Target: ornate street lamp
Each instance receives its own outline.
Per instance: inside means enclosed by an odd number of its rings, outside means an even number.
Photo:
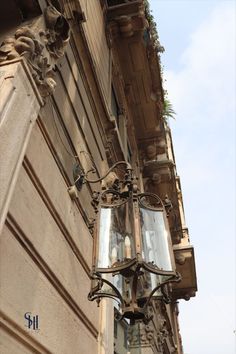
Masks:
[[[157,195],[150,193],[139,193],[131,166],[123,160],[114,164],[102,178],[91,181],[78,165],[75,171],[76,186],[80,189],[84,182],[95,183],[104,180],[118,165],[125,165],[124,181],[116,178],[112,186],[107,188],[100,193],[94,192],[93,205],[98,216],[94,229],[93,265],[91,273],[91,290],[87,298],[92,301],[96,299],[99,303],[104,296],[118,301],[120,310],[120,318],[127,318],[134,322],[137,319],[148,320],[147,309],[149,302],[153,297],[166,298],[166,285],[171,282],[180,280],[180,276],[175,270],[175,266],[170,235],[167,218],[166,207]]]

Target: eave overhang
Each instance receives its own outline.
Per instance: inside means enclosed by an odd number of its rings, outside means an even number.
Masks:
[[[153,42],[149,32],[149,24],[145,15],[145,9],[143,0],[138,1],[124,2],[123,1],[115,2],[121,4],[114,6],[108,4],[114,3],[107,1],[108,5],[106,13],[108,42],[112,49],[113,55],[118,58],[119,68],[124,79],[124,89],[129,109],[132,114],[136,137],[138,143],[147,138],[155,139],[156,135],[161,131],[161,123],[160,119],[163,100],[163,94],[160,71],[160,67],[158,59],[157,52],[153,46]]]

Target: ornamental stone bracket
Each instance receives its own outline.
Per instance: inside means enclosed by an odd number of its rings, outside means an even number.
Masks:
[[[58,59],[64,56],[65,48],[69,40],[70,31],[68,22],[61,12],[51,4],[45,8],[43,15],[35,19],[30,23],[18,28],[13,36],[5,38],[0,48],[0,63],[8,62],[15,59],[19,59],[23,57],[26,61],[33,78],[42,98],[44,99],[53,93],[56,85],[53,70]]]
[[[108,7],[106,11],[107,25],[106,30],[107,42],[109,47],[111,47],[114,39],[118,38],[119,36],[122,38],[128,38],[134,36],[135,33],[142,33],[145,28],[149,26],[145,16],[145,9],[142,1],[138,0],[136,1],[130,1],[121,3],[117,5],[108,4]]]
[[[160,131],[154,138],[144,139],[139,141],[140,157],[140,162],[142,167],[143,177],[147,179],[151,179],[155,184],[170,183],[172,179],[172,172],[175,167],[175,162],[169,158],[168,153],[168,149],[166,139],[164,135]]]
[[[130,17],[134,17],[135,16],[143,18],[145,9],[144,5],[142,0],[124,0],[116,1],[115,3],[112,1],[108,0],[107,3],[107,17],[108,21],[115,20],[116,20],[124,16]]]
[[[165,159],[167,159],[167,146],[165,137],[159,131],[159,134],[156,133],[154,138],[150,138],[144,139],[139,141],[139,145],[141,164],[143,167],[147,164],[152,161],[159,161]]]
[[[175,163],[171,160],[167,158],[165,154],[158,159],[145,161],[143,169],[143,174],[144,178],[151,178],[156,181],[158,180],[158,183],[165,182],[170,182],[172,177],[171,173],[171,169],[175,166]]]

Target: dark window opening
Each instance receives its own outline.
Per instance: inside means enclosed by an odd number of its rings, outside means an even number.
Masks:
[[[119,127],[119,107],[116,96],[115,91],[113,86],[112,85],[111,94],[111,109],[112,113],[115,117],[118,125]]]
[[[0,32],[6,32],[18,26],[25,21],[27,21],[41,14],[42,13],[39,4],[37,0],[9,0],[5,1],[0,1]]]
[[[131,147],[130,146],[129,141],[127,144],[127,159],[129,163],[131,163],[132,155]]]

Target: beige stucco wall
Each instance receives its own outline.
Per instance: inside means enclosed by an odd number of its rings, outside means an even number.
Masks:
[[[57,86],[53,98],[48,98],[44,107],[40,109],[35,88],[26,75],[15,83],[16,91],[13,102],[9,101],[8,111],[4,110],[4,128],[9,131],[3,143],[3,152],[12,151],[13,161],[5,154],[9,163],[3,171],[6,181],[9,174],[14,176],[15,182],[8,202],[4,207],[3,228],[0,239],[0,259],[1,283],[0,298],[2,330],[1,335],[2,346],[0,351],[5,354],[35,352],[40,353],[71,354],[98,353],[111,354],[113,349],[113,318],[107,314],[110,310],[105,305],[98,309],[95,303],[87,301],[87,295],[90,289],[89,273],[91,266],[93,240],[88,228],[89,219],[94,216],[90,203],[92,190],[85,185],[76,201],[71,200],[67,189],[73,182],[72,171],[75,160],[72,155],[78,156],[85,169],[91,168],[92,163],[90,157],[94,160],[98,171],[101,171],[102,162],[105,158],[105,149],[96,122],[84,82],[70,46],[67,55],[60,63],[60,71],[56,75]],[[39,330],[28,329],[24,316],[27,311],[39,317]],[[33,125],[26,141],[22,132],[22,127],[29,122]],[[27,101],[28,95],[20,88],[23,81],[30,87],[31,100]],[[11,150],[11,144],[20,136],[23,142],[14,145],[15,149]],[[9,191],[9,182],[1,186],[6,196]],[[32,99],[38,104],[29,109]],[[31,122],[38,117],[37,122]],[[103,340],[101,341],[101,327]],[[16,171],[14,163],[18,166]],[[15,129],[12,133],[12,125]]]

